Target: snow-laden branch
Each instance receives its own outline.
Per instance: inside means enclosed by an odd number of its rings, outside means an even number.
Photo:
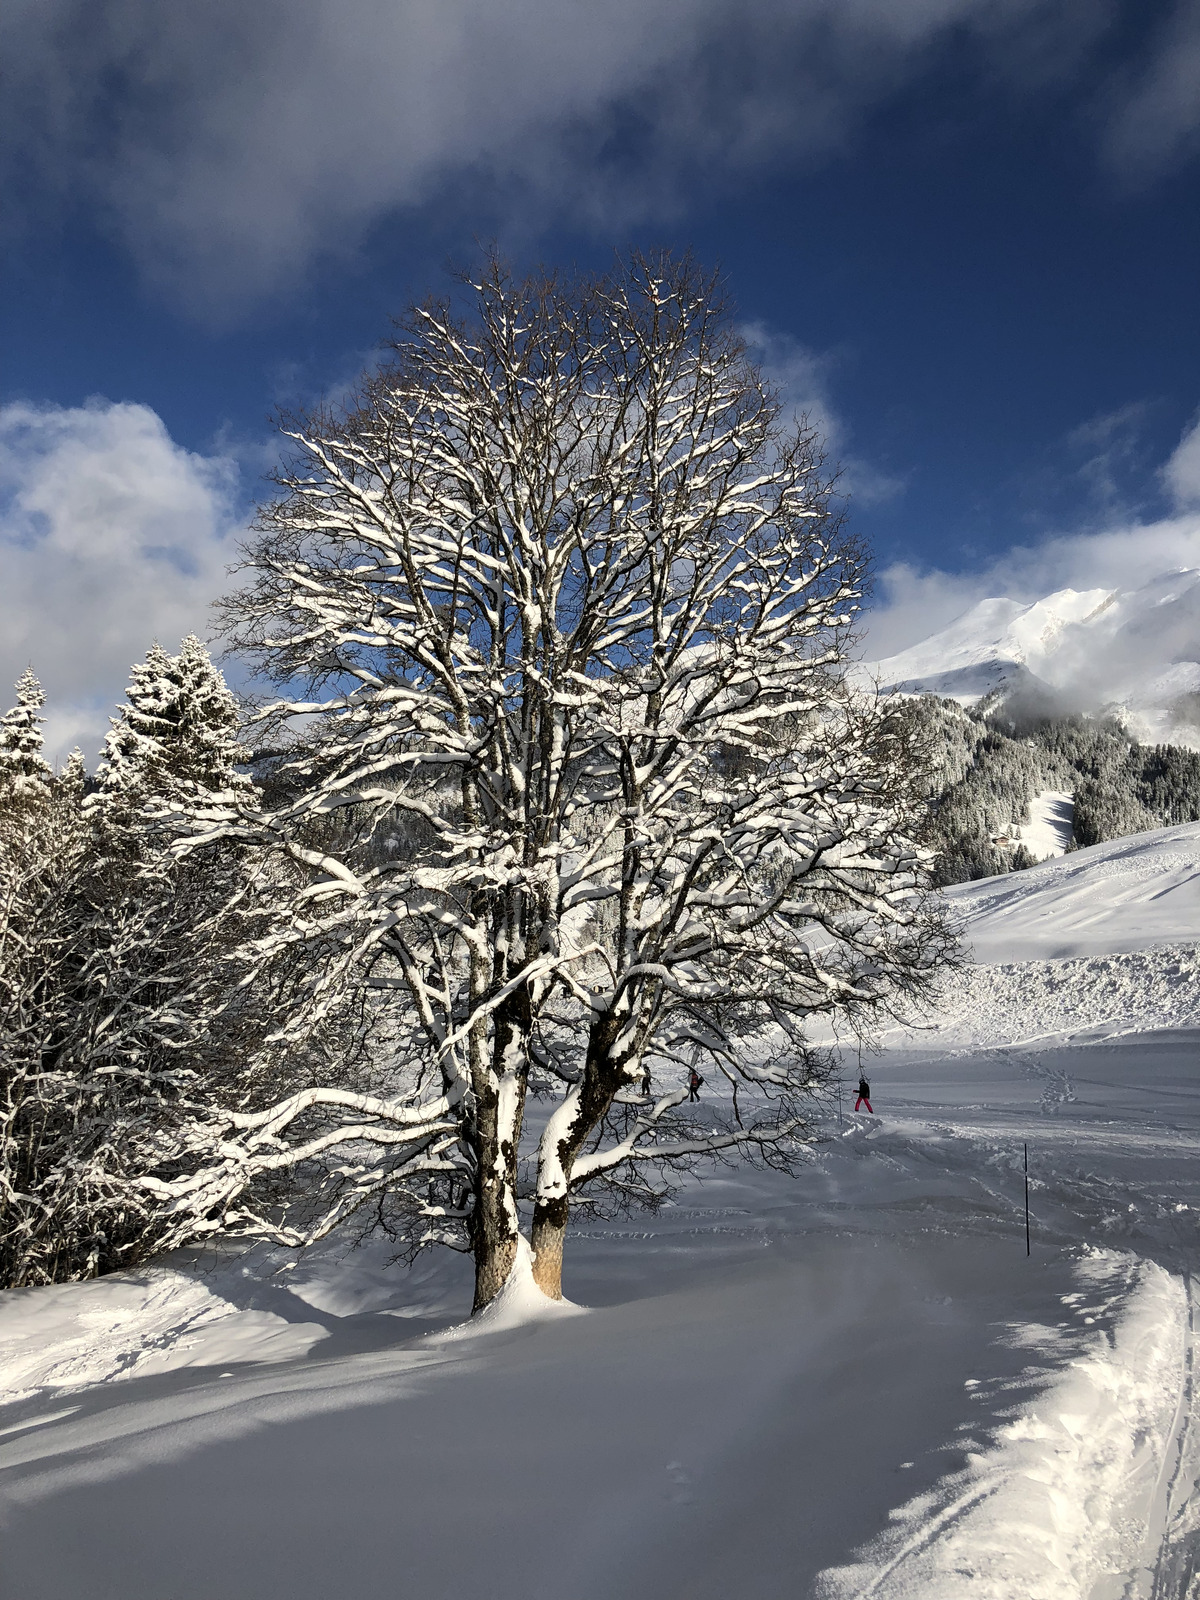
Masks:
[[[261,725],[294,739],[274,765],[265,803],[219,797],[176,812],[182,855],[234,844],[255,864],[256,930],[233,957],[241,996],[262,984],[279,1003],[267,1054],[301,1044],[314,1023],[358,1062],[429,1087],[425,1140],[456,1126],[468,1178],[434,1174],[425,1204],[468,1219],[485,1300],[514,1246],[525,1098],[531,1081],[557,1096],[537,1156],[534,1233],[538,1278],[553,1292],[569,1196],[655,1162],[677,1164],[732,1149],[784,1150],[806,1137],[798,1108],[816,1083],[806,1029],[815,1016],[838,1014],[853,1028],[919,994],[952,942],[925,890],[925,863],[912,838],[921,810],[903,726],[888,710],[850,692],[840,674],[864,579],[811,431],[785,431],[777,403],[722,320],[714,285],[689,265],[636,263],[602,281],[515,283],[495,264],[476,287],[470,317],[424,306],[346,414],[303,419],[288,431],[295,457],[260,519],[246,584],[228,604],[235,639],[285,691]],[[273,1106],[205,1134],[225,1181],[295,1150],[322,1161],[342,1142],[387,1149],[407,1128],[348,1099]],[[704,1061],[757,1098],[746,1125],[702,1139],[686,1132],[675,1082]],[[408,1173],[393,1179],[414,1208]]]

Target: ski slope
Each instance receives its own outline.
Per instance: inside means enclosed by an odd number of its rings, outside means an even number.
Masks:
[[[1200,824],[1186,824],[1119,839],[1077,851],[1021,872],[956,886],[948,892],[950,902],[962,917],[967,941],[976,960],[990,962],[1103,955],[1192,943],[1200,934]]]
[[[1074,797],[1070,792],[1046,790],[1035,795],[1029,803],[1030,821],[1020,828],[1019,837],[1035,861],[1039,862],[1065,854],[1071,846],[1073,837]]]
[[[375,1593],[424,1600],[478,1593],[499,1600],[775,1600],[784,1595],[826,1600],[1186,1600],[1200,1584],[1200,1424],[1192,1393],[1195,1266],[1200,1215],[1200,1019],[1196,996],[1198,825],[1073,852],[1029,871],[952,890],[975,961],[948,986],[940,1015],[891,1034],[867,1067],[878,1116],[851,1115],[852,1094],[824,1107],[822,1140],[798,1177],[739,1167],[689,1185],[658,1215],[579,1220],[569,1244],[566,1306],[532,1321],[519,1289],[489,1325],[457,1335],[470,1296],[467,1263],[446,1253],[397,1270],[380,1242],[353,1251],[332,1241],[302,1259],[271,1251],[197,1258],[89,1284],[0,1295],[1,1600],[332,1600]],[[1023,1149],[1029,1146],[1032,1254],[1025,1257]]]

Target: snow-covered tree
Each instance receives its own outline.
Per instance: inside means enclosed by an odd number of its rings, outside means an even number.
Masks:
[[[213,1091],[227,1098],[241,1058],[230,1029],[214,1025],[208,1011],[209,981],[228,944],[237,872],[234,847],[210,853],[203,864],[174,859],[161,817],[184,798],[253,797],[253,787],[237,769],[236,706],[199,641],[189,638],[176,658],[155,647],[133,671],[129,693],[106,743],[101,786],[88,796],[82,756],[76,751],[58,777],[47,779],[42,802],[0,806],[0,1285],[61,1281],[129,1265],[155,1250],[164,1234],[160,1208],[137,1180],[176,1142],[179,1122],[201,1116]]]
[[[196,793],[250,793],[252,781],[237,769],[247,756],[238,739],[239,713],[237,703],[200,639],[189,634],[174,658],[155,641],[143,662],[132,667],[126,700],[111,723],[103,750],[96,791],[88,807],[99,824],[119,831],[130,845],[135,837],[160,842],[155,826],[157,814]]]
[[[254,800],[254,784],[237,766],[247,754],[238,743],[238,706],[202,643],[190,635],[173,657],[156,643],[132,669],[126,697],[105,741],[96,788],[85,802],[96,858],[91,880],[93,923],[92,984],[104,1012],[94,1043],[98,1054],[161,1081],[163,1072],[176,1078],[182,1061],[196,1082],[212,1069],[206,992],[211,964],[230,940],[229,902],[243,888],[235,850],[227,847],[201,861],[177,859],[171,852],[172,835],[167,819],[182,803]]]
[[[22,791],[21,799],[0,802],[0,1286],[10,1286],[84,1274],[96,1261],[102,1224],[87,1213],[71,1169],[87,1107],[68,1059],[79,1021],[79,976],[86,962],[90,931],[80,891],[89,867],[88,829],[82,815],[82,768],[71,763],[59,779],[48,778]],[[134,1196],[134,1204],[145,1213],[152,1208]]]
[[[571,1204],[654,1203],[675,1169],[744,1152],[783,1163],[809,1135],[810,1103],[825,1073],[811,1024],[832,1016],[851,1029],[923,990],[950,946],[909,832],[919,812],[903,718],[845,690],[838,672],[863,585],[862,557],[843,529],[813,430],[786,431],[778,404],[733,332],[717,283],[686,262],[636,259],[608,278],[514,282],[494,263],[473,287],[466,315],[435,303],[419,309],[345,415],[319,413],[285,429],[296,451],[248,554],[253,581],[228,603],[235,639],[285,691],[267,726],[301,722],[296,750],[276,775],[271,808],[225,803],[192,809],[193,851],[234,838],[253,851],[274,894],[272,920],[243,952],[246,971],[280,987],[277,1051],[291,1050],[323,1027],[370,1068],[365,1088],[323,1082],[193,1128],[184,1172],[149,1184],[177,1218],[179,1233],[267,1225],[251,1203],[258,1178],[303,1162],[323,1180],[327,1211],[275,1235],[308,1238],[366,1202],[383,1223],[474,1251],[477,1310],[494,1298],[522,1252],[522,1204],[528,1200],[534,1280],[556,1297]],[[550,1100],[535,1150],[523,1137],[530,1094]],[[683,1077],[699,1064],[711,1095],[689,1114]]]
[[[42,754],[43,742],[42,727],[44,719],[39,714],[45,702],[44,694],[32,668],[27,668],[16,684],[17,703],[0,718],[0,807],[15,799],[45,800],[49,794],[51,771]]]
[[[903,699],[914,741],[925,748],[930,812],[923,838],[936,852],[935,881],[944,885],[1002,873],[1030,863],[1030,854],[1015,842],[1034,796],[1046,789],[1066,790],[1073,796],[1073,843],[1085,846],[1152,828],[1200,819],[1200,754],[1171,745],[1141,746],[1114,718],[1017,713],[1009,702],[985,700],[969,711],[954,702],[927,695]]]

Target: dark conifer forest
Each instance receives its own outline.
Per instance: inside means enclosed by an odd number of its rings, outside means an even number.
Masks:
[[[925,696],[912,700],[910,713],[921,729],[931,775],[927,842],[937,850],[936,881],[949,885],[1019,869],[1034,864],[1018,833],[1029,817],[1029,802],[1043,790],[1060,790],[1074,794],[1073,849],[1151,829],[1200,820],[1200,752],[1169,744],[1141,745],[1113,718],[1023,716],[1001,705],[982,704],[968,711],[954,701]]]

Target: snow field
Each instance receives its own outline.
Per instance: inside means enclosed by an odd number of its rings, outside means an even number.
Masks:
[[[967,944],[977,961],[985,963],[1069,958],[1141,950],[1163,945],[1194,945],[1200,941],[1200,824],[1187,824],[1131,836],[1083,849],[1019,872],[956,886],[947,892],[948,903],[961,915]]]
[[[1072,838],[1074,803],[1072,793],[1048,790],[1037,793],[1030,802],[1030,821],[1021,827],[1019,838],[1037,862],[1065,855]]]
[[[319,1600],[376,1592],[423,1600],[476,1592],[500,1600],[868,1600],[1194,1600],[1200,1563],[1200,1421],[1194,1388],[1189,1274],[1200,1249],[1200,896],[1195,885],[1200,825],[1075,852],[1022,874],[956,889],[978,960],[948,986],[945,1014],[868,1060],[877,1118],[827,1108],[826,1138],[797,1177],[727,1167],[654,1214],[610,1221],[581,1216],[568,1243],[567,1294],[590,1312],[538,1303],[525,1271],[467,1338],[468,1263],[444,1252],[397,1272],[384,1246],[316,1248],[293,1268],[287,1252],[215,1255],[81,1285],[0,1295],[0,1494],[6,1518],[1,1600]],[[1034,1256],[1023,1255],[1022,1144],[1029,1144]],[[512,1562],[494,1556],[535,1513],[538,1533]]]

